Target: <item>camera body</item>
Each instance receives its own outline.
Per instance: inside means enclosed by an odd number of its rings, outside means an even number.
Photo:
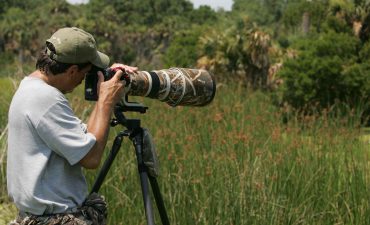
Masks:
[[[126,81],[126,85],[127,87],[130,83],[130,78],[123,68],[119,67],[113,68],[108,68],[104,69],[93,66],[92,68],[87,74],[85,78],[85,100],[92,101],[97,101],[98,99],[98,92],[97,88],[98,80],[98,72],[101,71],[104,77],[104,81],[110,80],[115,74],[118,70],[122,70],[123,72],[121,79]]]

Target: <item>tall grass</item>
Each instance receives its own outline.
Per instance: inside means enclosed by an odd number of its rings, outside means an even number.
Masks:
[[[370,224],[370,156],[370,149],[368,141],[361,137],[361,131],[357,125],[360,118],[334,118],[328,114],[321,116],[301,117],[295,114],[287,124],[281,119],[284,112],[274,107],[266,95],[259,93],[248,93],[241,87],[221,86],[218,91],[213,104],[203,108],[182,107],[172,108],[158,101],[140,98],[134,98],[150,107],[146,114],[126,113],[127,117],[141,119],[143,127],[149,128],[157,148],[161,165],[161,173],[158,180],[170,220],[172,224],[275,224],[326,224]],[[125,140],[101,190],[109,204],[109,224],[146,224],[134,150],[130,140]],[[92,104],[82,101],[80,88],[75,95],[69,97],[78,115],[86,119]],[[115,127],[110,134],[109,148],[115,135],[124,127]],[[86,171],[90,186],[93,182],[97,171]],[[4,173],[1,173],[1,186],[5,185]],[[0,152],[4,155],[5,147],[1,146]],[[159,215],[156,219],[159,225]]]

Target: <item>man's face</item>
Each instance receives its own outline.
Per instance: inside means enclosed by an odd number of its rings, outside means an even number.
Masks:
[[[66,89],[65,93],[69,93],[73,91],[77,86],[81,84],[85,77],[85,76],[90,70],[92,66],[90,65],[87,66],[79,70],[78,71],[78,67],[76,70],[72,70],[70,74],[69,75],[69,81],[67,91]]]

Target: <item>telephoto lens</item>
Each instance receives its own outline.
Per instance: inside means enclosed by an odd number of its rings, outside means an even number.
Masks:
[[[142,96],[160,100],[161,101],[166,103],[171,106],[204,106],[210,103],[213,99],[216,92],[216,84],[214,76],[208,71],[199,69],[177,68],[172,68],[168,69],[156,70],[151,72],[143,71],[139,71],[133,74],[129,74],[131,79],[129,88],[128,95],[137,96]]]
[[[214,76],[206,70],[199,69],[179,68],[172,68],[168,69],[164,69],[151,71],[139,71],[129,74],[125,73],[122,77],[122,79],[126,80],[126,95],[147,97],[160,100],[160,101],[165,102],[169,105],[174,107],[179,105],[184,106],[204,106],[212,102],[216,92],[216,84]],[[85,99],[95,101],[98,99],[97,90],[97,85],[98,79],[97,72],[102,71],[105,80],[109,80],[117,70],[111,69],[110,68],[106,69],[93,68],[88,74],[85,79]]]

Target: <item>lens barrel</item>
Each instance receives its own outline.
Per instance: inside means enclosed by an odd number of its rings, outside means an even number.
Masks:
[[[206,70],[199,69],[179,68],[172,68],[168,69],[164,69],[151,71],[139,71],[129,74],[124,74],[124,78],[128,85],[126,95],[147,97],[159,100],[166,103],[171,106],[203,106],[209,104],[214,98],[216,91],[216,84],[214,76]],[[98,78],[97,74],[100,70],[104,76],[104,80],[109,80],[114,75],[116,71],[109,68],[105,69],[97,68],[92,68],[85,78],[85,99],[91,101],[96,101],[98,98],[97,88]]]
[[[216,91],[216,84],[214,76],[208,71],[199,69],[177,68],[169,68],[171,69],[166,69],[151,71],[139,71],[130,75],[131,80],[129,90],[126,95],[150,97],[166,103],[171,106],[204,106],[210,103],[214,98]]]

